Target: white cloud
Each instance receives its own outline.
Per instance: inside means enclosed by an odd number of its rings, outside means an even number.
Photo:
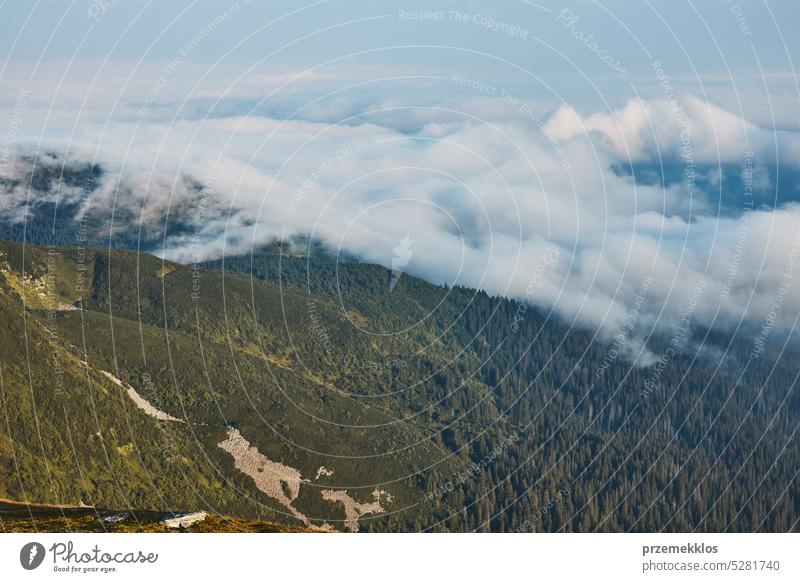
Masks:
[[[780,294],[781,286],[792,280],[800,227],[800,207],[793,205],[720,215],[713,197],[680,181],[667,185],[637,183],[616,168],[634,163],[688,162],[684,150],[688,135],[692,161],[711,183],[720,183],[714,164],[745,164],[745,151],[755,150],[753,169],[760,189],[769,178],[764,169],[780,155],[782,165],[800,166],[800,142],[796,133],[768,131],[695,97],[682,97],[679,106],[667,100],[632,101],[615,111],[581,113],[566,105],[548,115],[540,111],[541,124],[494,99],[471,97],[443,108],[397,109],[340,124],[338,116],[385,107],[393,101],[379,95],[372,106],[353,103],[341,96],[302,119],[286,120],[259,115],[170,120],[158,115],[139,124],[112,118],[106,127],[101,114],[80,124],[73,135],[49,127],[42,146],[59,152],[70,150],[71,161],[97,158],[105,172],[90,211],[100,216],[116,206],[118,217],[132,216],[148,225],[161,225],[165,214],[193,213],[199,193],[193,182],[205,184],[214,200],[200,225],[200,243],[186,234],[166,239],[165,257],[183,261],[245,251],[285,233],[309,235],[329,246],[390,267],[393,249],[406,234],[414,240],[414,255],[405,270],[439,283],[459,283],[518,298],[528,296],[534,271],[539,275],[532,301],[612,337],[625,322],[644,280],[653,279],[636,319],[633,345],[655,328],[663,336],[678,330],[690,304],[693,324],[731,330],[741,323],[755,335],[780,301],[780,312],[770,333],[788,333],[800,308],[800,293]],[[5,190],[0,201],[4,213],[13,217],[24,211],[28,192]],[[247,88],[281,82],[287,77],[250,78]],[[536,270],[554,247],[559,249],[558,262]],[[6,168],[9,178],[20,167]]]

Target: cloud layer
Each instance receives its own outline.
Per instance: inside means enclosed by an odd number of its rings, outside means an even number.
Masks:
[[[279,237],[308,236],[331,249],[391,268],[395,247],[408,236],[412,241],[405,271],[438,283],[461,284],[532,302],[611,339],[629,328],[624,348],[633,356],[650,334],[688,340],[684,327],[738,331],[772,340],[791,334],[800,306],[794,280],[800,243],[800,206],[775,195],[777,171],[797,171],[800,164],[800,135],[764,129],[702,99],[665,90],[663,97],[647,101],[633,100],[616,110],[580,112],[566,104],[549,111],[472,86],[447,78],[446,98],[410,102],[378,91],[372,102],[338,96],[300,106],[282,117],[263,115],[257,102],[218,116],[136,114],[133,104],[105,120],[77,124],[67,132],[42,131],[38,140],[19,139],[0,169],[4,179],[0,207],[6,221],[20,221],[32,207],[48,201],[75,208],[107,226],[113,218],[115,231],[162,230],[168,215],[191,226],[167,232],[158,251],[165,257],[185,262],[241,253]],[[30,159],[38,150],[57,153],[42,163],[71,168],[95,162],[103,169],[90,195],[77,184],[29,184]],[[279,86],[286,75],[268,81]]]

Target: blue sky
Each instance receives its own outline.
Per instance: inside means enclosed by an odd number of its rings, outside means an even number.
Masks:
[[[629,83],[646,93],[653,90],[654,76],[650,63],[660,59],[671,77],[693,93],[702,93],[705,86],[758,86],[761,70],[772,76],[793,71],[788,55],[800,55],[800,40],[792,27],[800,18],[800,4],[789,0],[771,2],[711,0],[688,2],[679,0],[588,2],[527,2],[522,0],[447,2],[398,2],[332,1],[310,3],[278,1],[260,2],[202,0],[197,2],[126,0],[67,1],[63,0],[8,0],[0,4],[0,54],[12,61],[127,60],[150,62],[169,61],[208,24],[228,10],[236,12],[190,53],[191,62],[265,63],[270,66],[311,67],[340,56],[342,67],[372,66],[440,73],[464,66],[484,76],[517,77],[514,65],[541,77],[570,99],[593,99],[591,81],[616,100],[632,93]],[[595,54],[570,33],[590,34],[601,49],[625,65],[632,75],[621,84]],[[482,23],[484,18],[518,27],[525,35],[509,36]],[[580,18],[567,30],[559,16],[564,9]],[[423,21],[404,16],[415,12],[434,13],[434,17]],[[410,45],[436,45],[442,48],[401,48]]]
[[[227,77],[249,69],[293,71],[316,67],[352,77],[373,78],[376,70],[401,74],[448,75],[453,72],[496,82],[549,108],[565,101],[579,107],[617,107],[632,97],[651,98],[660,94],[652,62],[661,62],[674,88],[715,101],[758,123],[797,130],[800,121],[793,111],[798,93],[792,57],[800,54],[800,40],[792,25],[800,20],[800,4],[794,1],[720,0],[619,0],[600,3],[584,0],[564,2],[516,0],[487,1],[368,1],[337,0],[308,2],[271,1],[81,0],[7,0],[0,3],[0,55],[9,67],[20,66],[35,77],[48,74],[48,65],[72,63],[64,82],[97,73],[104,79],[117,62],[131,62],[142,68],[173,60],[199,35],[203,37],[183,59],[182,67],[217,65],[212,74]],[[598,55],[598,51],[630,73],[622,79]],[[493,29],[490,23],[500,23],[505,29]],[[768,94],[774,101],[765,107]]]

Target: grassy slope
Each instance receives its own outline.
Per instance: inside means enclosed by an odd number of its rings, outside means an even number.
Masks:
[[[393,494],[396,504],[412,505],[417,496],[413,479],[396,481],[397,475],[411,475],[444,455],[412,425],[396,421],[391,411],[344,395],[331,387],[322,376],[290,361],[288,339],[279,329],[283,317],[302,317],[307,302],[299,294],[281,297],[272,283],[259,283],[254,290],[243,280],[204,272],[200,299],[193,301],[191,270],[175,264],[164,274],[161,260],[124,251],[107,254],[90,252],[85,260],[90,277],[83,294],[74,295],[75,251],[60,249],[56,279],[69,281],[55,303],[82,300],[83,311],[43,311],[53,303],[51,296],[28,298],[24,310],[19,286],[9,285],[10,273],[0,283],[0,321],[7,325],[1,359],[5,424],[0,443],[0,496],[46,502],[88,503],[107,507],[182,510],[211,508],[237,515],[285,520],[281,507],[258,492],[249,479],[236,472],[228,455],[215,446],[225,438],[225,423],[235,424],[264,455],[299,469],[310,478],[322,464],[336,471],[324,486],[344,486],[357,498],[367,499],[372,487],[353,488],[353,484],[379,486]],[[130,384],[159,408],[190,423],[161,423],[142,414],[119,388],[99,374],[106,369]],[[47,272],[48,257],[41,249],[27,247],[24,265],[20,244],[0,244],[13,273]],[[341,519],[340,508],[319,498],[319,484],[305,485],[297,506],[309,515],[329,520]],[[386,425],[385,430],[369,432],[359,425]],[[219,309],[224,285],[228,319]],[[327,319],[335,323],[336,317],[321,307]],[[64,371],[56,375],[53,364]]]

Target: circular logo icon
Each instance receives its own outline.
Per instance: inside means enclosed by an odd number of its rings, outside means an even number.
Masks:
[[[30,542],[23,546],[20,552],[20,562],[23,568],[27,570],[33,570],[40,566],[45,557],[45,549],[43,545],[37,542]]]

